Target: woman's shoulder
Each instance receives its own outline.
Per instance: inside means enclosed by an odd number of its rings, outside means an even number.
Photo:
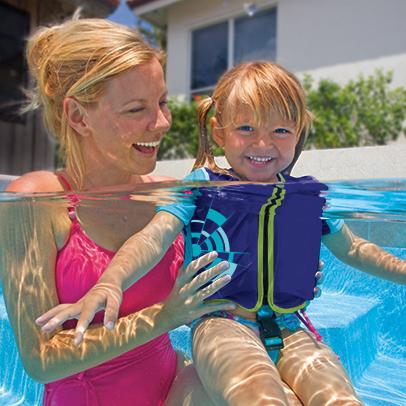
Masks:
[[[63,191],[63,187],[59,181],[57,176],[54,172],[48,171],[34,171],[25,174],[17,178],[10,182],[6,189],[6,192],[35,193],[39,193],[58,192]]]
[[[151,182],[157,182],[172,181],[179,180],[173,177],[156,175],[152,176],[148,176],[148,177]]]

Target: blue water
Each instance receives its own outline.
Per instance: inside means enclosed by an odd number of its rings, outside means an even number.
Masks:
[[[324,270],[326,278],[322,286],[324,294],[309,306],[308,314],[323,336],[325,341],[331,345],[340,358],[349,373],[359,394],[366,404],[371,406],[406,405],[406,323],[404,323],[404,309],[406,305],[406,288],[364,274],[342,264],[325,249],[322,249],[322,259],[326,264]],[[0,296],[0,405],[40,405],[42,395],[42,387],[34,382],[25,374],[18,356],[12,332],[7,317],[2,296]],[[181,348],[190,354],[190,336],[188,327],[182,327],[170,333],[175,347]],[[394,254],[406,259],[406,248],[387,248]]]
[[[322,285],[323,294],[309,306],[308,314],[324,338],[339,356],[350,376],[359,395],[367,406],[406,405],[406,324],[404,320],[404,311],[406,303],[406,288],[362,273],[342,263],[322,247],[321,258],[325,263],[324,271],[325,279]],[[373,236],[395,242],[386,250],[406,260],[405,228],[406,222],[406,180],[383,182],[342,183],[333,187],[328,199],[330,206],[327,215],[331,217],[342,217],[348,219],[360,219],[354,224],[355,230],[367,230]],[[23,369],[19,358],[5,308],[0,284],[0,405],[40,405],[42,397],[42,386],[29,379]],[[170,333],[174,346],[181,349],[190,355],[190,330],[186,327],[182,327]]]

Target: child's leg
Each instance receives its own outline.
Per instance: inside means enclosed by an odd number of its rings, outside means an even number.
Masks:
[[[343,405],[362,405],[361,401],[357,398],[349,378],[336,355],[327,345],[317,342],[310,333],[300,330],[284,338],[284,343],[285,347],[281,350],[281,355],[277,365],[278,369],[283,380],[288,384],[303,403],[304,405],[325,406],[332,405],[336,406]]]
[[[288,404],[291,406],[303,406],[303,403],[301,402],[293,391],[286,383],[282,381],[284,391],[286,396],[288,400]]]
[[[193,357],[196,370],[204,386],[216,405],[240,405],[244,406],[275,405],[288,405],[289,403],[278,372],[259,339],[251,329],[233,320],[217,317],[205,319],[195,328],[193,338]]]
[[[202,384],[198,375],[197,374],[193,364],[189,364],[177,371],[177,375],[172,385],[166,400],[165,406],[215,406],[215,405],[210,398]]]
[[[216,406],[210,398],[202,384],[193,364],[185,358],[184,354],[178,352],[178,359],[179,363],[177,371],[177,375],[172,385],[166,400],[165,406]],[[302,406],[302,403],[298,399],[292,390],[287,384],[283,382],[283,388],[289,404],[291,406]]]

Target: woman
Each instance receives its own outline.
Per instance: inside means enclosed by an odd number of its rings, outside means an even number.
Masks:
[[[43,335],[34,322],[35,318],[57,304],[76,301],[95,283],[123,242],[149,222],[154,213],[154,207],[146,206],[136,211],[130,199],[81,204],[77,193],[119,189],[132,190],[149,182],[169,179],[148,176],[155,167],[158,147],[171,122],[162,67],[162,55],[143,41],[134,30],[103,20],[70,20],[60,25],[42,29],[29,38],[27,52],[28,66],[36,84],[32,105],[42,107],[47,129],[57,138],[65,153],[67,166],[58,173],[44,171],[28,173],[14,181],[7,188],[7,192],[28,193],[70,192],[67,204],[62,201],[33,202],[29,199],[2,205],[0,217],[1,235],[1,272],[7,309],[25,369],[36,380],[45,383],[44,405],[160,405],[164,403],[179,405],[188,397],[190,404],[210,405],[191,366],[184,368],[181,357],[177,357],[166,332],[201,315],[218,310],[230,309],[230,305],[205,305],[202,300],[226,284],[229,278],[221,278],[203,290],[197,290],[228,267],[223,262],[207,271],[202,278],[192,279],[196,272],[215,258],[213,253],[202,257],[176,276],[183,259],[183,241],[180,235],[149,275],[131,288],[123,298],[120,322],[111,330],[95,326],[87,334],[80,348],[72,344],[73,325],[69,324],[52,336]],[[94,321],[102,323],[100,313]]]

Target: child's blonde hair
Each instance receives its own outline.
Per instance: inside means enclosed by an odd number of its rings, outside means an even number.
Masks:
[[[163,64],[164,57],[162,53],[148,45],[136,30],[102,19],[79,19],[67,21],[61,24],[46,28],[41,28],[29,38],[26,53],[29,70],[34,79],[35,85],[31,95],[31,102],[26,110],[41,107],[43,111],[45,126],[59,142],[66,159],[66,167],[78,188],[82,187],[83,177],[84,159],[77,134],[68,124],[63,109],[63,102],[66,97],[73,97],[83,105],[97,101],[104,91],[107,81],[113,77],[136,66],[147,63],[156,58]]]
[[[215,88],[212,96],[203,100],[198,107],[198,118],[200,133],[198,154],[195,162],[194,169],[207,165],[212,171],[224,172],[224,170],[218,167],[214,160],[211,146],[212,142],[207,131],[207,120],[209,112],[213,108],[218,125],[222,128],[233,125],[235,119],[242,108],[248,108],[252,111],[255,121],[259,124],[268,122],[271,112],[277,112],[286,120],[293,121],[296,125],[296,130],[299,136],[294,159],[286,170],[290,171],[299,156],[311,126],[312,114],[306,109],[305,94],[303,88],[295,76],[279,65],[268,61],[253,61],[239,64],[222,75]]]

